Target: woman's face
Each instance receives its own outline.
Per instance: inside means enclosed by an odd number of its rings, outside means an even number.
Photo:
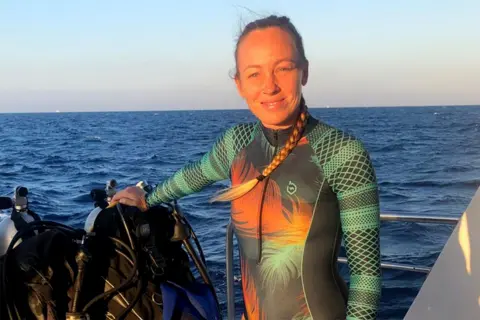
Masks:
[[[300,101],[302,96],[302,86],[307,83],[308,75],[308,62],[302,62],[295,45],[294,40],[290,34],[278,27],[270,27],[264,29],[254,30],[241,40],[237,52],[237,75],[235,80],[239,93],[246,101],[252,113],[267,127],[274,129],[286,128],[294,124],[298,114]]]

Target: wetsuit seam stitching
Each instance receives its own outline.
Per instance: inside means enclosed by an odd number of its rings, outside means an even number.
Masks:
[[[328,182],[324,171],[322,166],[314,161],[321,174],[323,178],[322,183],[319,189],[317,199],[314,206],[312,218],[305,242],[304,249],[306,244],[306,243],[315,215],[317,208],[318,202],[320,198],[321,192],[325,183],[330,186],[329,182]],[[304,257],[302,257],[302,286],[305,298],[306,304],[311,316],[313,317],[308,301],[304,286],[303,271],[303,263]],[[317,155],[310,143],[310,138],[309,140],[307,136],[307,143],[310,148],[312,152],[315,156]],[[337,222],[336,235],[333,243],[336,243],[338,235],[339,230],[338,225],[339,222]],[[335,285],[341,294],[341,292],[337,280],[334,276]],[[332,276],[333,274],[333,268],[331,268]],[[333,262],[331,257],[330,263]],[[332,257],[335,255],[332,253]],[[332,263],[330,266],[332,267]],[[334,246],[335,249],[335,244]]]
[[[313,210],[311,222],[309,227],[307,235],[304,242],[304,248],[302,257],[301,272],[301,276],[302,288],[304,295],[305,301],[310,315],[313,318],[312,312],[310,307],[305,289],[304,280],[304,271],[303,266],[304,268],[305,249],[307,241],[308,238],[312,227],[316,212],[318,203],[319,203],[320,198],[322,189],[325,182],[325,177],[322,181],[322,183],[319,188],[317,198]]]
[[[231,182],[233,164],[238,157],[242,152],[243,151],[245,151],[253,144],[259,133],[259,122],[257,122],[250,125],[252,125],[251,131],[249,135],[249,142],[245,144],[245,146],[241,148],[236,152],[235,151],[235,155],[232,160],[229,164],[230,168],[229,173],[230,177],[229,178]],[[245,310],[248,312],[243,313],[245,320],[249,320],[248,311],[249,310]],[[242,295],[244,299],[246,297],[245,296],[243,288],[242,289]],[[232,213],[229,214],[232,215]],[[241,252],[238,253],[241,254]]]
[[[262,218],[265,199],[266,194],[268,186],[268,184],[271,178],[271,174],[265,179],[264,184],[264,185],[260,206],[260,208],[258,220],[258,242],[259,240],[258,247],[258,253],[256,265],[261,265],[263,246],[263,223]],[[274,135],[275,139],[275,143],[272,161],[275,157],[275,155],[278,150],[278,136],[276,132]]]
[[[247,150],[250,145],[254,142],[256,137],[258,133],[258,123],[253,123],[249,124],[246,124],[253,126],[250,128],[251,132],[249,134],[249,141],[241,148],[236,151],[235,154],[230,163],[228,163],[229,169],[229,175],[228,179],[231,181],[232,177],[232,170],[233,164],[238,157],[241,153],[243,151]]]
[[[335,235],[333,243],[333,247],[331,259],[331,265],[330,263],[332,277],[333,277],[335,284],[336,285],[339,292],[342,293],[342,291],[338,284],[337,280],[333,272],[333,265],[335,262],[334,255],[335,257],[335,252],[337,248],[336,244],[338,239],[339,229],[339,222],[337,222],[336,232]],[[342,294],[341,294],[342,296],[344,295]],[[347,301],[348,303],[348,300]]]

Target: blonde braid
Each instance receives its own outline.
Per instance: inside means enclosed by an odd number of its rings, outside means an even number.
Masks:
[[[267,177],[284,161],[297,145],[301,137],[309,116],[307,108],[304,104],[302,110],[297,120],[294,128],[286,144],[275,156],[271,163],[263,170],[262,174],[255,178],[242,184],[220,191],[210,202],[221,201],[230,201],[239,198],[251,190],[261,181]]]

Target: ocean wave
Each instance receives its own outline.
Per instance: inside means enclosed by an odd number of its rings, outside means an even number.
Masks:
[[[393,143],[395,144],[391,144],[384,146],[380,147],[377,149],[373,149],[372,151],[379,153],[394,152],[398,152],[407,150],[406,145],[403,143]]]
[[[84,142],[102,142],[102,138],[99,136],[88,136],[84,138]]]
[[[383,187],[387,187],[394,186],[392,187],[415,188],[419,187],[442,188],[446,187],[459,188],[478,188],[480,185],[480,179],[470,179],[458,181],[444,180],[429,180],[416,180],[399,182],[391,181],[380,181],[379,185]]]

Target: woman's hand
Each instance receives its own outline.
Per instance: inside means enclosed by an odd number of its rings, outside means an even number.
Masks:
[[[110,203],[110,207],[116,204],[116,203],[120,203],[125,205],[137,207],[139,209],[143,212],[148,210],[148,208],[145,197],[146,192],[140,188],[135,186],[130,186],[117,192],[112,199]]]

